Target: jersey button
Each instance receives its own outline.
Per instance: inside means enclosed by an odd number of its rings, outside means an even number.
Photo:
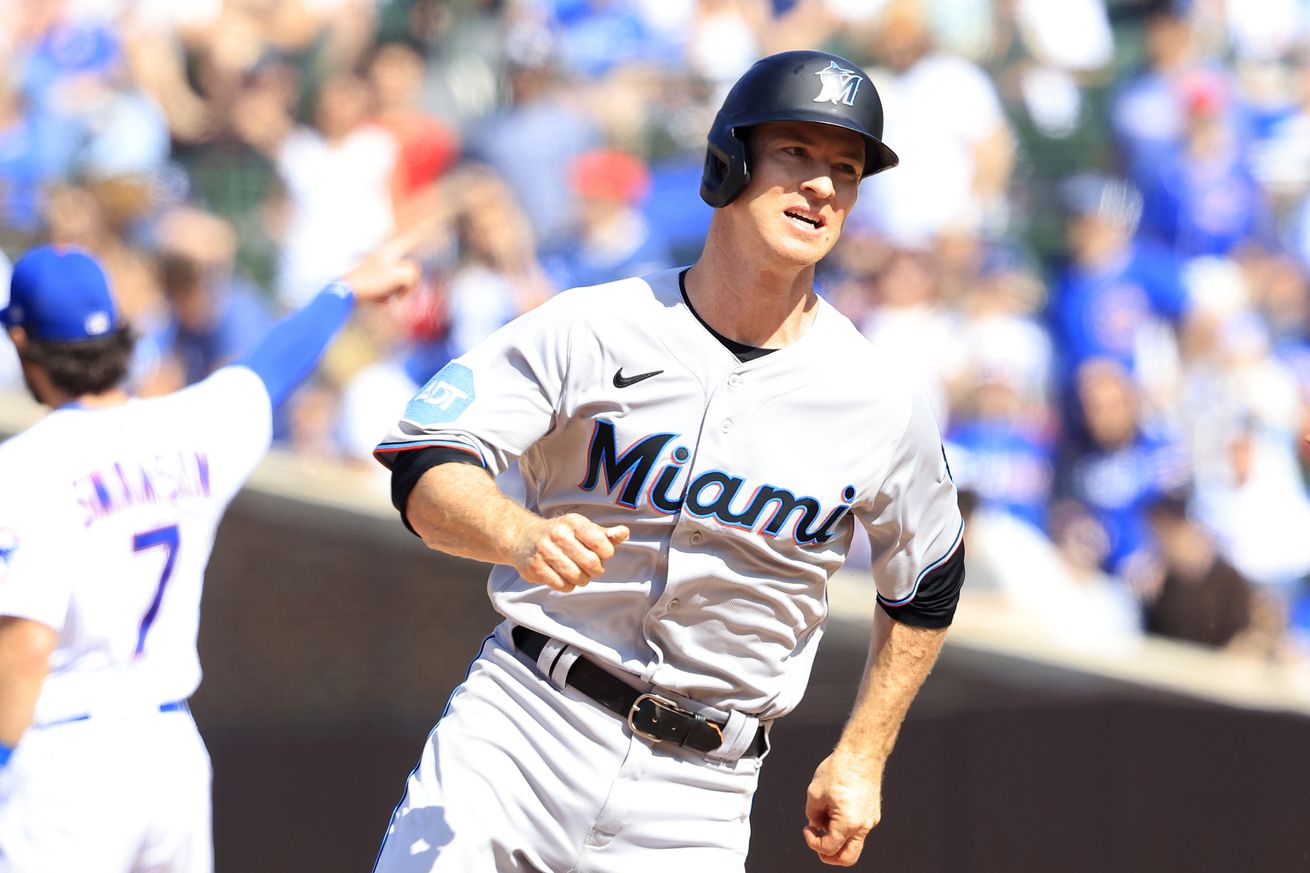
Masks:
[[[727,384],[731,387],[735,388],[741,385],[742,381],[741,377],[738,374],[734,373],[727,378]]]
[[[668,604],[668,610],[676,610],[681,606],[679,598],[675,598],[670,600]]]
[[[722,429],[725,433],[731,430],[733,426],[733,423],[731,419],[725,419],[722,423]]]
[[[698,544],[702,542],[704,538],[703,532],[697,531],[691,534],[689,538],[690,542],[694,544]]]

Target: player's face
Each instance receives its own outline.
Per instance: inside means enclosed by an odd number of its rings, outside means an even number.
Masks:
[[[798,266],[811,266],[828,254],[839,238],[849,211],[855,204],[864,161],[864,141],[858,134],[832,125],[794,122],[772,122],[754,127],[751,133],[751,180],[739,200],[746,208],[755,227],[768,248],[778,256]]]

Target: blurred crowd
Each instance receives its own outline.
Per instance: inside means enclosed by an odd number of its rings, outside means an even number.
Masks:
[[[711,212],[697,197],[705,134],[725,90],[754,59],[777,50],[823,47],[863,64],[877,83],[901,167],[866,181],[840,247],[820,267],[819,290],[900,363],[900,372],[845,376],[912,381],[932,397],[967,517],[970,588],[998,592],[1044,627],[1092,646],[1151,632],[1274,662],[1310,662],[1310,226],[1310,0],[193,0],[0,0],[0,267],[36,241],[82,245],[99,256],[140,339],[132,387],[147,396],[190,384],[242,352],[270,323],[396,231],[418,233],[425,278],[418,294],[357,319],[277,422],[278,439],[306,459],[362,465],[406,399],[450,358],[559,290],[694,261]],[[8,347],[0,361],[0,386],[20,384]]]

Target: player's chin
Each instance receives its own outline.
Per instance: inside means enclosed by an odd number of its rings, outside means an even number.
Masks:
[[[794,237],[782,241],[774,248],[780,258],[797,267],[807,267],[815,265],[831,251],[835,243],[835,239],[817,235],[800,238]]]
[[[826,223],[818,227],[813,228],[791,225],[784,237],[785,245],[800,254],[817,261],[829,253],[835,245],[840,235],[840,226],[832,223]]]

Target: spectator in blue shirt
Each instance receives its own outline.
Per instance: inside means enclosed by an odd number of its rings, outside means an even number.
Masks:
[[[972,489],[983,508],[1003,511],[1045,533],[1048,529],[1047,511],[1053,487],[1053,447],[1047,433],[1039,429],[1036,422],[1023,416],[1020,398],[1008,374],[993,372],[976,375],[967,396],[969,403],[953,412],[953,425],[946,435],[947,450],[958,487]]]
[[[155,385],[156,390],[173,390],[199,381],[250,349],[273,322],[271,307],[261,291],[235,271],[236,233],[221,217],[194,207],[180,207],[164,215],[157,230],[157,257],[160,280],[168,307],[168,318],[158,338],[167,371]]]
[[[1153,175],[1153,168],[1183,140],[1186,121],[1186,88],[1192,76],[1200,72],[1213,75],[1227,95],[1236,90],[1231,78],[1220,65],[1207,61],[1199,51],[1193,25],[1181,0],[1148,0],[1144,31],[1145,67],[1125,79],[1111,96],[1109,123],[1124,173],[1140,186]],[[1225,100],[1225,111],[1236,112],[1236,101]]]
[[[512,104],[478,124],[466,138],[466,157],[472,162],[485,164],[504,180],[527,215],[538,243],[545,247],[565,241],[576,202],[566,173],[572,160],[601,144],[602,137],[599,126],[574,94],[565,90],[555,58],[514,59],[508,72]]]
[[[1085,361],[1075,374],[1082,432],[1067,441],[1061,471],[1061,492],[1086,508],[1104,535],[1105,552],[1100,559],[1102,568],[1133,585],[1141,584],[1156,572],[1147,509],[1159,496],[1189,485],[1190,467],[1184,447],[1168,435],[1148,425],[1142,418],[1137,387],[1129,371],[1114,359],[1098,358]]]
[[[669,249],[658,229],[647,220],[641,208],[650,186],[650,174],[644,162],[634,155],[614,149],[598,149],[583,154],[572,162],[569,175],[571,186],[577,198],[577,214],[574,233],[552,250],[543,252],[543,266],[558,289],[605,283],[626,276],[638,275],[674,266]]]
[[[1094,358],[1109,358],[1149,382],[1152,376],[1143,369],[1152,355],[1152,344],[1173,342],[1174,331],[1187,314],[1189,302],[1179,260],[1166,251],[1137,241],[1135,233],[1141,213],[1141,197],[1129,182],[1089,172],[1067,179],[1060,192],[1068,217],[1069,261],[1054,283],[1047,314],[1059,356],[1057,385],[1066,415],[1075,413],[1073,376],[1083,363]]]
[[[1262,188],[1254,175],[1226,103],[1223,84],[1217,77],[1199,72],[1189,77],[1184,87],[1184,120],[1183,139],[1176,147],[1165,150],[1143,175],[1144,204],[1141,234],[1184,258],[1227,255],[1240,245],[1271,229]]]

